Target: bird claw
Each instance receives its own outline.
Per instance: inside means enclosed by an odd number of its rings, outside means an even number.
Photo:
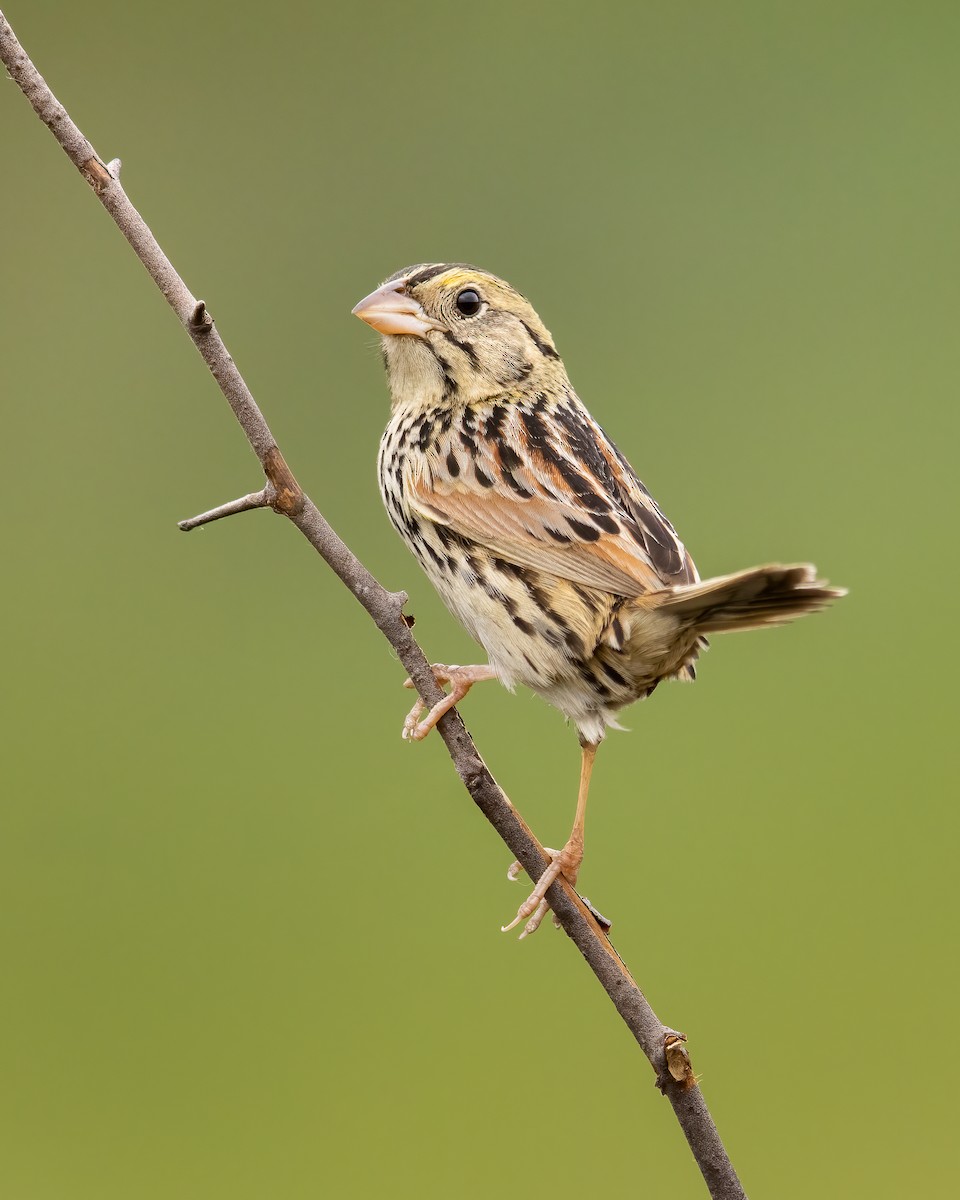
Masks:
[[[548,905],[545,899],[541,899],[539,904],[528,921],[520,935],[521,940],[537,929],[543,920]],[[599,911],[586,896],[580,896],[580,900],[593,917],[604,934],[608,934],[612,926],[612,921]],[[514,883],[524,871],[523,865],[516,859],[507,869],[507,879]],[[505,932],[515,927],[525,914],[523,904],[516,918],[509,925],[502,927],[501,931]],[[560,857],[560,852],[545,846],[544,851],[554,860]],[[553,914],[554,927],[561,928],[560,920]],[[569,881],[575,885],[576,878]]]
[[[430,709],[425,718],[421,719],[421,715],[428,706],[419,698],[405,719],[402,731],[402,739],[410,741],[422,741],[446,713],[464,698],[474,683],[496,677],[493,669],[488,665],[459,666],[438,663],[431,666],[436,681],[440,686],[449,685],[452,690]],[[412,689],[416,686],[408,677],[403,684],[404,688]]]
[[[571,884],[575,885],[582,855],[578,857],[567,847],[560,851],[544,846],[544,851],[552,860],[539,879],[530,895],[520,906],[514,919],[507,925],[501,927],[501,932],[508,932],[525,920],[524,926],[518,940],[522,940],[538,929],[549,907],[545,894],[554,881],[562,874]],[[520,861],[514,861],[507,870],[507,877],[512,882],[516,881],[524,870]],[[555,926],[559,928],[560,924],[554,914],[553,921]]]
[[[507,877],[509,881],[514,882],[518,879],[521,873],[525,870],[519,860],[515,860],[510,866],[507,871]]]
[[[401,734],[403,740],[414,741],[419,741],[426,737],[433,725],[426,722],[420,722],[420,716],[427,706],[419,699],[405,718]],[[404,686],[413,686],[409,679],[405,681]]]

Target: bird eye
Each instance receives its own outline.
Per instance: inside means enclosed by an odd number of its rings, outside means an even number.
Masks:
[[[481,298],[475,290],[469,288],[460,292],[457,296],[455,301],[457,309],[461,315],[468,317],[475,316],[480,310],[482,303]]]

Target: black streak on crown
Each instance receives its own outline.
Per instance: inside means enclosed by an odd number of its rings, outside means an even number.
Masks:
[[[390,283],[404,278],[407,287],[413,288],[451,270],[459,270],[474,271],[481,275],[487,274],[473,265],[464,263],[445,263],[443,264],[414,264],[395,273],[385,282]]]

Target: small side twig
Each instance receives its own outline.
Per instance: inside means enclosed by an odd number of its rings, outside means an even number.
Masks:
[[[270,507],[272,502],[266,486],[262,491],[249,494],[188,519],[178,521],[178,528],[183,531],[188,531],[232,515],[258,508]]]
[[[116,223],[188,333],[220,387],[260,463],[268,482],[264,489],[179,524],[187,529],[257,507],[270,507],[288,517],[358,599],[395,650],[426,704],[432,706],[443,695],[402,611],[405,594],[387,592],[340,539],[296,481],[202,301],[193,297],[119,183],[119,159],[105,164],[57,100],[20,45],[0,11],[0,60]],[[714,1200],[743,1200],[743,1189],[720,1139],[678,1034],[661,1023],[591,912],[562,876],[546,893],[554,913],[591,968],[655,1070],[657,1086],[667,1095]],[[442,718],[438,728],[459,775],[471,797],[533,880],[538,878],[548,863],[542,847],[494,780],[454,708]]]

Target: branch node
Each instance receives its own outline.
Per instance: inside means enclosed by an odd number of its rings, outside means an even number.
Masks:
[[[195,305],[188,319],[188,325],[192,332],[206,333],[210,331],[213,327],[214,322],[207,310],[204,300],[198,300]]]
[[[680,1085],[681,1090],[687,1090],[697,1085],[697,1077],[694,1073],[689,1055],[685,1045],[687,1039],[685,1034],[666,1028],[663,1045],[666,1067],[671,1078]],[[656,1085],[662,1093],[666,1090],[666,1077],[661,1073],[657,1074]]]
[[[122,160],[118,157],[111,160],[106,165],[106,169],[115,181],[119,181],[122,164]]]
[[[274,444],[264,455],[263,466],[269,485],[273,488],[273,493],[268,502],[275,512],[290,517],[300,512],[304,504],[304,496],[299,484],[284,459],[278,447]]]
[[[115,179],[106,166],[97,157],[91,157],[84,162],[80,168],[82,173],[97,195],[100,196]]]

